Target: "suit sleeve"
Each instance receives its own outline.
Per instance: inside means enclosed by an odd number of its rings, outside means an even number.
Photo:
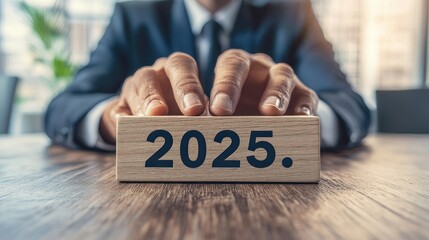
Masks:
[[[315,16],[310,1],[304,0],[300,4],[296,22],[297,26],[296,56],[294,68],[299,78],[308,86],[317,92],[319,98],[329,105],[334,111],[340,121],[340,138],[339,145],[335,148],[340,148],[353,147],[358,145],[368,133],[370,122],[370,112],[361,96],[355,92],[347,81],[345,74],[341,71],[339,66],[334,59],[334,53],[332,49],[332,45],[326,40]]]
[[[77,140],[76,134],[79,123],[90,110],[99,103],[116,95],[117,95],[127,75],[127,70],[126,33],[126,26],[125,17],[120,4],[116,4],[114,12],[111,21],[97,47],[92,53],[88,64],[78,71],[69,87],[52,100],[46,111],[45,120],[45,131],[55,144],[63,145],[72,148],[78,148],[85,146]]]

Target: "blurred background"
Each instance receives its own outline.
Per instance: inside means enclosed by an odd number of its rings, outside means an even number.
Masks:
[[[95,48],[113,11],[115,0],[26,0],[25,3],[15,0],[0,0],[0,77],[19,77],[19,82],[13,103],[13,108],[9,133],[16,134],[42,132],[43,114],[51,98],[67,84],[76,69],[87,62],[91,50]],[[385,90],[424,89],[429,85],[427,70],[428,8],[428,0],[312,0],[314,9],[328,40],[332,42],[336,53],[336,58],[356,90],[363,95],[367,103],[375,113],[377,108],[376,90]],[[421,106],[429,107],[429,101]],[[373,131],[377,130],[375,120]]]

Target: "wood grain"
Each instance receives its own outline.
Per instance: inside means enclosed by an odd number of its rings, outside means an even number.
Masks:
[[[115,178],[115,155],[80,151],[73,151],[51,145],[45,136],[37,135],[13,138],[0,138],[0,239],[184,239],[381,239],[429,239],[429,135],[382,135],[368,137],[363,148],[337,153],[324,153],[321,157],[321,180],[319,184],[136,184],[119,184]]]
[[[117,180],[125,182],[263,182],[318,182],[320,178],[320,148],[319,117],[294,116],[276,117],[190,117],[170,116],[168,117],[122,117],[118,119],[117,136]],[[260,149],[254,152],[248,150],[250,135],[252,131],[272,131],[273,137],[260,137],[255,141],[267,141],[274,147],[276,157],[274,162],[269,167],[263,168],[253,167],[247,160],[246,156],[253,155],[258,159],[266,159],[267,151]],[[214,142],[215,137],[220,131],[231,130],[239,136],[240,143],[237,149],[228,159],[239,160],[240,168],[226,168],[212,167],[212,161],[231,145],[231,138],[226,138],[220,143]],[[147,160],[165,144],[166,140],[160,138],[154,143],[147,141],[148,135],[157,130],[165,130],[173,136],[173,144],[171,148],[161,159],[173,161],[173,167],[169,168],[153,167],[144,167]],[[194,161],[197,157],[198,152],[206,152],[204,164],[193,169],[182,163],[180,146],[185,133],[192,130],[200,132],[205,139],[206,151],[199,149],[197,141],[193,139],[189,143],[188,149],[190,158]],[[282,160],[287,157],[293,160],[292,166],[286,169],[282,164]]]

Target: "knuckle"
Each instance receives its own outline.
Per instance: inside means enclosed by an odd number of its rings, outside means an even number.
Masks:
[[[150,67],[143,67],[138,70],[137,71],[134,76],[136,77],[132,78],[136,80],[141,80],[148,77],[153,77],[151,76],[155,75],[155,70]]]
[[[240,91],[241,87],[240,81],[238,79],[232,80],[234,79],[225,78],[221,80],[220,80],[217,82],[215,87],[218,92],[235,92]]]
[[[268,62],[273,62],[273,60],[269,55],[262,53],[255,53],[257,54],[253,54],[253,59],[255,59]]]
[[[186,64],[196,65],[196,63],[195,59],[191,56],[185,53],[179,52],[175,52],[169,56],[167,60],[167,64],[173,67],[174,67],[180,64],[183,64],[188,65]]]
[[[285,63],[279,63],[275,65],[274,65],[271,70],[274,75],[278,75],[285,76],[289,78],[293,78],[294,74],[294,72],[291,66]]]
[[[162,58],[158,58],[155,62],[153,66],[157,66],[162,65],[167,61],[167,58],[165,57],[160,57]]]
[[[215,72],[218,73],[219,69],[222,76],[232,80],[238,81],[245,76],[240,76],[244,73],[249,69],[250,65],[250,60],[247,53],[242,50],[232,49],[227,51],[220,55],[218,59],[218,63],[216,66]]]
[[[235,61],[248,62],[248,53],[242,50],[238,49],[230,49],[226,51],[219,56],[219,59],[223,61]]]
[[[248,59],[243,58],[231,55],[227,56],[225,55],[220,58],[221,63],[222,61],[221,70],[222,76],[224,76],[229,79],[236,81],[240,81],[241,77],[242,77],[241,74],[248,71],[245,69],[248,69],[250,64],[248,60]],[[218,70],[218,66],[217,65],[216,70]]]
[[[247,57],[248,53],[246,51],[239,49],[230,49],[226,50],[223,54],[226,55],[235,55],[243,57]]]
[[[224,64],[229,67],[227,68],[222,69],[224,75],[228,77],[229,79],[238,81],[240,78],[239,74],[240,75],[242,73],[249,67],[246,61],[243,61],[235,59],[226,59],[228,58],[224,59]]]
[[[132,84],[134,78],[135,77],[131,76],[129,77],[125,80],[123,85],[122,88],[121,92],[121,96],[124,96],[130,89],[133,83]]]
[[[199,82],[198,81],[193,75],[189,74],[190,75],[184,75],[184,77],[173,84],[175,85],[173,86],[176,92],[185,93],[192,91],[194,92],[198,92],[198,86]]]
[[[155,99],[160,100],[162,99],[162,97],[158,91],[154,88],[150,86],[147,87],[141,90],[139,95],[140,97],[140,98],[144,103],[148,103],[153,100]]]
[[[124,88],[126,88],[130,83],[131,82],[133,81],[134,76],[129,76],[129,78],[128,76],[124,82],[123,87]]]

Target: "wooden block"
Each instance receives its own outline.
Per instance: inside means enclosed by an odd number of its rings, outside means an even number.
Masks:
[[[320,141],[319,118],[302,116],[266,117],[203,117],[165,116],[163,117],[122,117],[118,119],[117,132],[117,180],[123,182],[273,182],[290,182],[315,183],[320,180]]]

